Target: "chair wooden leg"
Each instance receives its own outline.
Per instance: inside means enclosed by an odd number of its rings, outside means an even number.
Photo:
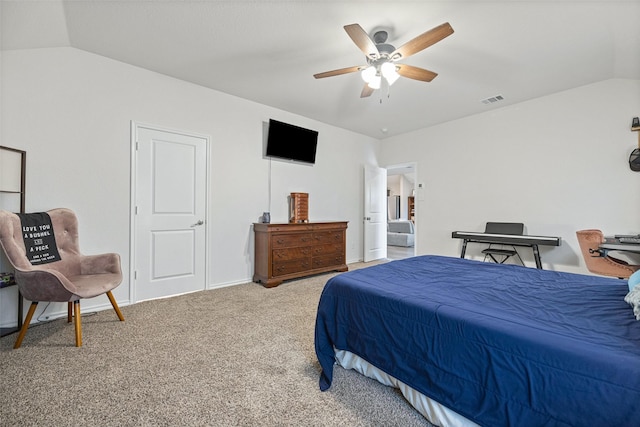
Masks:
[[[125,320],[120,310],[114,297],[113,296],[111,291],[109,291],[105,293],[108,297],[120,321],[124,321]]]
[[[75,327],[76,347],[82,347],[82,336],[81,319],[80,302],[81,301],[77,300],[73,302],[74,307]]]
[[[20,347],[23,339],[26,333],[37,306],[39,302],[32,302],[25,319],[21,328],[18,336],[13,348],[16,349]]]
[[[73,312],[73,302],[69,301],[68,304],[68,320],[67,318],[68,323],[70,323],[72,322]]]

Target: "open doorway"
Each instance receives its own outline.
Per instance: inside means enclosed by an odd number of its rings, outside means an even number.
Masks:
[[[392,260],[408,258],[416,255],[416,211],[416,163],[411,163],[387,166],[387,202],[388,210],[387,219],[388,223],[387,244],[387,258]]]

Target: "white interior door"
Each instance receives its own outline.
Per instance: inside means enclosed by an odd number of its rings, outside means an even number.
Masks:
[[[364,261],[367,262],[387,257],[387,199],[386,195],[387,173],[386,169],[365,165],[364,172]]]
[[[207,138],[137,125],[135,129],[135,169],[134,232],[135,246],[133,300],[139,301],[170,296],[205,289],[206,285],[206,248]]]

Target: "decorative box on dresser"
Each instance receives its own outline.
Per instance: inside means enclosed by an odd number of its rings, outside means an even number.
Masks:
[[[346,258],[346,237],[347,221],[342,222],[319,222],[270,224],[266,223],[254,223],[255,245],[255,265],[253,281],[261,283],[266,287],[274,287],[287,280],[330,271],[347,271]]]

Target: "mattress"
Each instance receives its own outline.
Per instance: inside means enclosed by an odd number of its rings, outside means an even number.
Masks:
[[[438,426],[455,427],[476,427],[479,425],[458,414],[454,411],[440,404],[402,382],[380,370],[363,359],[356,355],[347,351],[336,350],[336,364],[348,370],[354,370],[367,377],[375,380],[384,385],[396,388],[416,410],[432,423]]]
[[[640,326],[624,297],[628,290],[626,281],[616,279],[534,269],[513,265],[501,265],[457,258],[434,256],[421,256],[365,268],[338,275],[327,282],[319,302],[315,335],[316,353],[321,366],[320,389],[330,388],[337,349],[350,352],[416,391],[480,425],[557,426],[602,425],[628,425],[630,420],[640,420],[640,351]]]

